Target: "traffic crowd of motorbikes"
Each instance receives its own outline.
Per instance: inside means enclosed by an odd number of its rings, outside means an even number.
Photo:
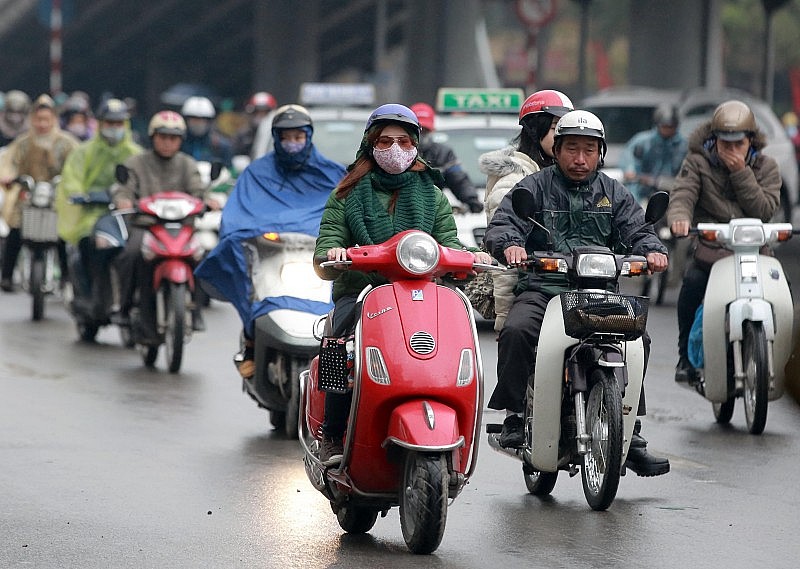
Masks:
[[[58,102],[46,94],[33,99],[17,90],[6,93],[0,119],[0,183],[3,187],[2,291],[30,293],[33,320],[44,319],[47,296],[61,296],[84,342],[94,341],[101,327],[118,327],[123,345],[137,348],[145,365],[154,366],[162,347],[169,372],[178,372],[191,334],[206,329],[202,311],[213,298],[232,303],[241,320],[240,349],[232,358],[244,392],[267,411],[272,427],[301,442],[308,479],[328,500],[343,531],[364,534],[392,507],[399,506],[402,534],[410,551],[429,554],[441,544],[448,508],[476,469],[483,410],[483,367],[475,311],[496,324],[499,382],[486,405],[503,413],[503,423],[485,425],[490,448],[519,460],[529,493],[550,495],[561,472],[580,474],[586,501],[596,511],[611,507],[623,474],[657,477],[670,472],[669,460],[649,453],[640,418],[646,414],[644,388],[650,342],[646,326],[653,276],[670,270],[684,275],[678,303],[679,357],[674,380],[708,399],[718,423],[731,422],[736,399],[743,399],[748,431],[758,435],[765,429],[768,403],[783,396],[785,376],[800,373],[792,353],[793,304],[785,273],[769,247],[794,235],[791,224],[770,222],[778,206],[780,181],[775,162],[760,152],[765,144],[748,106],[728,100],[687,140],[678,133],[675,109],[658,107],[651,129],[632,138],[621,163],[622,181],[602,173],[606,125],[558,91],[544,90],[529,95],[519,110],[520,134],[505,148],[484,154],[479,164],[488,177],[484,203],[488,226],[481,249],[464,247],[458,240],[452,206],[441,193],[447,180],[423,152],[421,123],[429,105],[380,104],[370,115],[351,165],[334,163],[315,149],[312,113],[298,104],[279,105],[268,92],[254,93],[245,108],[248,121],[230,138],[220,131],[215,105],[205,97],[189,97],[180,111],[163,109],[142,123],[131,100],[107,97],[94,109],[81,91]],[[246,163],[235,158],[249,155],[257,125],[269,119],[275,149]],[[631,294],[622,277],[640,277],[639,294]],[[664,280],[654,301],[663,301]]]

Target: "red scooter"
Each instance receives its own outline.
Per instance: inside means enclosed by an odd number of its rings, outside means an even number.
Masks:
[[[325,467],[319,460],[325,393],[320,390],[320,356],[313,359],[310,369],[301,373],[300,430],[306,472],[313,486],[328,498],[340,525],[347,533],[363,533],[371,530],[379,513],[384,516],[391,507],[399,506],[402,532],[407,546],[414,553],[427,554],[439,547],[445,527],[448,503],[460,493],[476,466],[483,393],[483,370],[472,305],[460,290],[439,284],[434,279],[447,275],[461,280],[478,270],[494,269],[491,265],[473,264],[473,254],[440,246],[430,235],[419,231],[405,231],[378,245],[354,247],[347,249],[348,261],[326,261],[320,266],[381,273],[391,284],[365,289],[358,297],[353,343],[352,401],[341,463]]]
[[[145,261],[154,265],[152,287],[156,294],[156,329],[165,346],[168,369],[173,373],[179,371],[182,360],[184,342],[191,338],[193,298],[195,286],[193,271],[205,253],[195,232],[194,220],[205,212],[204,200],[179,191],[164,191],[139,199],[133,224],[148,228],[142,241],[142,255]],[[146,366],[153,366],[157,357],[159,346],[139,345],[139,349]],[[137,309],[131,313],[132,325],[136,328],[136,318],[141,316]]]

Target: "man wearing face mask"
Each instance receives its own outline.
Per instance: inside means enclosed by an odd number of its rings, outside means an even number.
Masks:
[[[85,205],[70,204],[70,198],[77,195],[95,195],[103,193],[110,195],[110,190],[115,181],[115,166],[132,156],[142,152],[142,148],[132,140],[129,122],[130,117],[127,105],[119,99],[111,98],[102,103],[97,112],[98,130],[92,138],[82,143],[70,155],[65,163],[60,182],[57,188],[56,199],[59,236],[70,246],[77,248],[80,256],[80,265],[83,275],[73,275],[73,284],[82,283],[88,286],[72,286],[77,298],[89,298],[91,285],[98,271],[108,270],[98,264],[95,248],[90,236],[96,221],[109,210],[107,204]]]
[[[18,90],[11,90],[6,93],[5,98],[4,106],[0,115],[0,148],[10,143],[18,136],[24,132],[29,128],[28,114],[29,114],[31,101],[28,95],[22,91]]]
[[[230,169],[233,152],[232,142],[215,128],[214,121],[216,117],[216,111],[212,101],[205,97],[194,96],[188,98],[184,103],[181,109],[181,114],[187,123],[187,134],[181,146],[181,151],[192,156],[196,161],[219,162]]]
[[[150,120],[148,131],[152,144],[152,149],[130,157],[124,163],[129,173],[128,181],[118,188],[113,197],[114,204],[119,208],[131,208],[141,198],[163,191],[178,190],[204,199],[206,188],[195,160],[180,150],[181,143],[186,135],[186,123],[179,113],[164,110],[157,113]],[[122,288],[121,322],[126,323],[136,288],[140,283],[139,291],[140,329],[133,331],[137,344],[153,346],[161,344],[155,329],[155,295],[151,285],[153,267],[141,257],[141,244],[146,229],[129,226],[129,235],[125,248],[115,260]],[[204,325],[199,307],[193,314],[193,326],[195,330],[204,330]],[[209,208],[219,208],[218,203],[213,200],[205,200]]]
[[[223,211],[220,233],[220,242],[194,272],[212,297],[233,303],[243,322],[242,350],[234,360],[240,375],[246,379],[252,377],[255,371],[254,357],[253,324],[256,318],[277,307],[267,299],[251,300],[252,288],[242,244],[244,240],[266,233],[296,232],[317,237],[324,206],[332,190],[345,174],[345,167],[321,155],[312,142],[313,124],[308,112],[303,106],[291,104],[280,107],[275,111],[272,127],[274,150],[251,163],[238,178]],[[292,304],[294,299],[283,299]]]
[[[9,292],[13,291],[12,277],[22,244],[21,231],[22,205],[19,200],[20,185],[11,182],[19,176],[29,175],[36,181],[50,181],[61,172],[68,155],[77,147],[78,141],[74,136],[63,131],[59,127],[53,99],[44,93],[34,101],[30,114],[31,129],[17,137],[0,156],[0,186],[6,190],[6,197],[3,207],[3,216],[11,229],[7,237],[2,262],[2,278],[0,285],[3,291]],[[62,277],[66,276],[68,271],[64,243],[59,244]]]

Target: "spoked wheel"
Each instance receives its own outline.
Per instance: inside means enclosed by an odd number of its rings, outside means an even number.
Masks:
[[[765,427],[767,415],[769,380],[767,346],[767,342],[763,326],[760,322],[745,321],[742,356],[745,375],[744,382],[744,400],[745,412],[748,429],[751,434],[761,434]]]
[[[523,468],[524,477],[526,486],[530,494],[537,496],[545,496],[551,494],[557,481],[558,472],[542,472],[534,469],[532,466],[525,464]]]
[[[346,532],[352,534],[362,534],[367,532],[374,526],[379,512],[373,508],[350,505],[345,505],[340,507],[336,513],[338,522],[341,528]]]
[[[582,479],[585,496],[590,507],[595,510],[606,510],[614,500],[618,487],[621,471],[623,443],[623,427],[622,398],[614,373],[603,369],[596,369],[592,376],[592,386],[586,405],[586,427],[591,439],[589,450],[583,457]]]
[[[717,423],[720,424],[729,424],[734,413],[735,397],[731,397],[726,401],[722,403],[712,403],[713,412]]]
[[[448,482],[449,478],[445,456],[441,454],[426,454],[410,451],[406,453],[399,499],[400,504],[399,509],[402,533],[409,550],[416,554],[427,554],[433,552],[439,545],[443,536],[447,516]]]
[[[32,296],[32,319],[35,321],[41,320],[44,315],[45,289],[45,269],[46,271],[44,253],[33,252],[31,260],[30,279],[30,292]]]
[[[184,337],[187,324],[187,312],[186,308],[187,298],[187,289],[184,283],[173,283],[164,288],[165,306],[165,350],[169,372],[177,373],[181,367],[184,343]]]

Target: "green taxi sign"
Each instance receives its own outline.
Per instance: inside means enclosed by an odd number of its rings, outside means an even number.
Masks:
[[[500,113],[514,113],[518,112],[524,100],[524,93],[521,89],[509,88],[487,89],[453,88],[440,88],[437,93],[437,111],[441,112]]]

